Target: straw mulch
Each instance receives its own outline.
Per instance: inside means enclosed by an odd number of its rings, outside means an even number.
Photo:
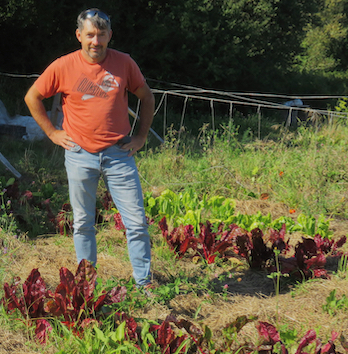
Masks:
[[[170,314],[190,320],[200,327],[207,325],[212,331],[216,342],[220,340],[222,327],[231,322],[241,315],[257,316],[259,320],[286,326],[290,329],[296,329],[301,336],[310,329],[315,329],[319,338],[326,343],[334,330],[348,337],[348,313],[340,310],[334,317],[327,314],[322,307],[331,291],[336,289],[336,295],[339,299],[344,294],[348,294],[348,280],[334,275],[329,279],[314,280],[295,284],[283,283],[280,294],[276,297],[274,282],[263,272],[250,271],[243,261],[234,257],[223,267],[216,267],[215,273],[207,274],[216,285],[217,294],[211,298],[209,294],[191,292],[177,296],[168,303],[161,304],[153,300],[142,309],[135,310],[129,315],[156,320],[163,320]],[[59,269],[64,266],[74,273],[77,267],[72,237],[55,236],[40,237],[29,243],[14,241],[14,252],[0,259],[2,269],[6,269],[5,281],[10,282],[13,276],[19,276],[24,281],[33,268],[38,268],[48,288],[53,291],[59,282]],[[111,228],[102,230],[98,235],[98,276],[105,281],[111,278],[129,279],[132,275],[124,234]],[[176,265],[170,264],[153,254],[153,269],[155,280],[159,285],[165,284],[171,276],[175,276],[179,270],[185,270],[187,274],[197,275],[201,270],[200,265],[187,258],[178,261]],[[29,353],[36,352],[28,346],[28,333],[20,332],[13,333],[0,327],[0,353]],[[265,201],[237,203],[237,210],[252,214],[260,210],[266,214],[270,212],[275,219],[288,212],[287,206],[279,204],[275,205]],[[258,337],[254,322],[244,327],[239,336],[244,340],[255,343]],[[333,221],[331,225],[335,238],[348,233],[348,222]],[[337,259],[327,265],[334,271],[337,269]],[[222,285],[228,285],[228,291],[224,297],[221,290]],[[226,275],[223,281],[217,280],[222,274]]]

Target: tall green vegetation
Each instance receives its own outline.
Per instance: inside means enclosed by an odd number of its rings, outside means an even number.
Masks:
[[[264,141],[242,142],[237,135],[231,135],[227,129],[216,132],[212,140],[212,132],[205,132],[195,141],[193,137],[181,137],[181,141],[176,141],[177,135],[173,135],[172,140],[168,140],[160,155],[150,149],[139,156],[139,167],[144,183],[144,189],[159,189],[168,188],[178,191],[194,187],[197,193],[213,195],[222,195],[240,200],[253,199],[262,199],[265,194],[272,201],[284,203],[289,207],[303,212],[308,215],[324,214],[335,217],[347,217],[347,173],[348,167],[340,156],[345,156],[347,127],[344,123],[324,125],[318,132],[314,127],[301,126],[296,132],[280,132],[277,141],[264,139]],[[198,149],[190,150],[190,144],[195,144]]]
[[[340,0],[324,0],[320,5],[317,12],[313,13],[313,19],[312,23],[307,23],[304,29],[306,34],[305,38],[301,44],[305,50],[304,54],[300,57],[301,69],[309,72],[313,71],[320,72],[330,72],[336,70],[347,70],[347,60],[344,54],[347,48],[347,42],[348,20],[346,14],[348,2]]]

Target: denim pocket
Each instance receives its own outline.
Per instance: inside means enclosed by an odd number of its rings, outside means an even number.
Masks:
[[[82,149],[81,148],[78,144],[74,143],[75,144],[74,147],[70,147],[69,151],[74,152],[78,152]]]

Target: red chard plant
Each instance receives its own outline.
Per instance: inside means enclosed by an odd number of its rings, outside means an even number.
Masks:
[[[276,249],[285,254],[289,252],[290,250],[289,240],[288,239],[285,243],[286,225],[284,223],[279,231],[272,228],[270,228],[269,233],[269,239],[272,244],[272,250]]]
[[[187,335],[177,336],[171,327],[169,322],[178,322],[175,317],[169,315],[161,325],[154,325],[151,327],[151,331],[157,331],[157,335],[156,342],[160,347],[163,354],[185,353],[187,348],[184,346],[179,352],[178,350],[181,345],[188,337]]]
[[[212,232],[211,224],[207,220],[206,225],[200,224],[199,242],[197,246],[197,250],[200,255],[205,258],[208,264],[214,263],[217,255],[222,255],[228,248],[232,247],[232,239],[229,237],[230,231],[222,232],[222,224],[220,224],[216,233]]]
[[[96,299],[93,293],[94,291],[97,274],[93,266],[85,260],[82,260],[79,265],[75,276],[67,269],[63,267],[60,271],[60,283],[57,287],[55,293],[51,293],[49,297],[50,299],[46,306],[46,311],[57,317],[63,316],[66,324],[79,327],[83,321],[96,313],[104,303],[107,294],[105,293],[100,296]]]
[[[27,279],[21,287],[19,286],[20,278],[15,278],[12,285],[4,284],[4,289],[5,295],[0,301],[8,312],[12,312],[17,308],[26,320],[28,320],[28,325],[36,325],[35,331],[37,338],[41,343],[45,343],[47,338],[48,334],[52,329],[48,319],[54,317],[61,318],[64,325],[73,330],[74,334],[81,335],[84,328],[94,322],[97,322],[99,317],[103,316],[100,308],[105,305],[111,305],[124,300],[127,291],[125,287],[116,287],[108,292],[103,291],[97,298],[94,293],[97,275],[93,266],[87,260],[82,260],[79,265],[77,270],[75,276],[67,269],[63,267],[60,270],[60,283],[53,294],[46,286],[38,270],[34,268]],[[126,319],[125,315],[122,315],[132,332],[134,325],[131,318]]]
[[[53,329],[52,328],[48,321],[44,319],[48,314],[44,308],[44,301],[49,295],[44,280],[42,279],[38,269],[33,269],[21,288],[19,287],[20,278],[16,277],[11,285],[7,283],[4,284],[4,296],[1,300],[1,302],[8,312],[12,312],[17,309],[19,310],[27,322],[28,325],[35,324],[36,328],[35,333],[40,343],[45,343],[49,332]],[[17,296],[18,292],[20,294],[19,299]]]
[[[69,203],[65,203],[62,207],[60,212],[58,214],[56,220],[57,218],[57,225],[59,229],[60,235],[64,235],[66,236],[72,234],[73,230],[73,219],[72,208],[70,204]]]
[[[115,224],[115,226],[116,230],[123,231],[124,231],[124,234],[126,229],[126,228],[124,224],[123,223],[121,216],[121,214],[119,213],[115,213],[113,216]]]
[[[343,245],[346,241],[345,235],[335,242],[327,240],[323,238],[318,234],[313,239],[302,237],[302,241],[297,244],[295,248],[295,256],[297,269],[294,269],[294,271],[302,273],[298,275],[304,274],[306,278],[315,277],[328,277],[327,271],[324,268],[326,261],[326,255],[336,256],[340,256],[343,254],[336,250]]]
[[[178,258],[182,258],[183,256],[189,248],[195,249],[198,239],[194,235],[194,229],[192,225],[181,225],[175,228],[169,234],[167,224],[165,216],[160,220],[159,225],[163,236],[167,242],[170,248],[174,251]]]
[[[263,234],[261,230],[257,228],[252,230],[249,232],[240,228],[239,227],[238,232],[239,233],[235,232],[235,242],[234,249],[236,253],[246,259],[250,267],[254,269],[260,269],[265,268],[268,260],[272,259],[273,255],[272,249],[268,247],[265,243],[263,239]],[[232,230],[237,228],[232,226]]]
[[[19,290],[20,277],[16,277],[11,285],[7,283],[4,284],[4,297],[2,300],[2,304],[6,305],[8,311],[19,310],[25,319],[33,319],[45,317],[47,314],[44,309],[44,299],[49,296],[44,280],[42,279],[38,269],[33,269],[27,279]],[[18,298],[16,293],[21,293],[21,296]]]

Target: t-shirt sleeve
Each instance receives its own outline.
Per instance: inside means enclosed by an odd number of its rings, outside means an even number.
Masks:
[[[138,66],[134,60],[130,57],[129,58],[129,67],[128,74],[129,72],[127,88],[131,93],[134,93],[138,89],[144,86],[144,85],[146,81]]]
[[[35,82],[35,86],[41,95],[47,98],[52,96],[59,92],[60,89],[59,84],[58,78],[59,68],[59,60],[56,60],[48,66]]]

